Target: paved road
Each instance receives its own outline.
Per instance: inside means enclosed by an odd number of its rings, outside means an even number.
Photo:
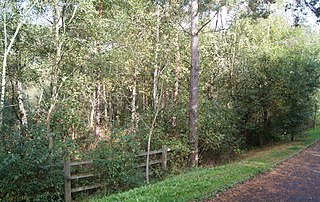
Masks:
[[[302,152],[296,156],[286,161],[272,171],[266,174],[233,188],[210,200],[211,201],[228,201],[232,202],[237,201],[241,202],[274,201],[286,201],[290,202],[315,201],[320,202],[320,141],[318,143]]]

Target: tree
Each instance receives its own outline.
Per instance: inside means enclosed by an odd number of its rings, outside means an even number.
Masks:
[[[2,15],[3,13],[3,26],[4,46],[3,59],[2,72],[1,87],[0,108],[0,124],[2,127],[4,104],[5,100],[6,86],[7,62],[10,52],[15,42],[17,36],[19,32],[25,21],[26,16],[27,16],[34,6],[36,4],[33,2],[28,2],[30,3],[25,6],[27,8],[20,8],[21,10],[16,11],[19,13],[13,13],[14,19],[15,17],[18,22],[16,25],[15,30],[12,36],[10,37],[8,32],[7,29],[7,16],[10,10],[12,11],[10,12],[15,12],[14,6],[11,2],[7,2],[7,0],[5,0],[2,6],[3,10]]]
[[[199,158],[198,149],[198,88],[199,66],[199,35],[198,37],[199,10],[198,0],[193,0],[191,3],[191,59],[190,82],[190,93],[189,110],[190,138],[190,145],[191,149],[190,153],[190,162],[191,166],[197,166]]]
[[[308,14],[308,10],[312,10],[310,11],[316,16],[317,20],[318,23],[320,19],[320,8],[318,4],[319,2],[319,0],[313,0],[309,1],[303,0],[294,0],[296,1],[292,1],[286,2],[286,6],[285,9],[286,11],[290,10],[292,12],[294,23],[295,26],[299,26],[303,23],[304,19],[304,16]]]

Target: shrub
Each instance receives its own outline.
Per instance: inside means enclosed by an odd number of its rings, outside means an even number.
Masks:
[[[47,139],[44,133],[37,131],[39,132],[30,133],[25,137],[18,133],[9,135],[4,140],[0,146],[0,198],[4,201],[62,201],[63,187],[63,167],[61,163],[67,151],[66,145],[57,143],[53,149],[48,149]]]
[[[112,140],[108,141],[100,142],[97,146],[97,148],[93,151],[91,155],[94,160],[94,164],[98,170],[101,174],[100,181],[106,185],[106,192],[111,193],[122,191],[141,185],[143,182],[143,174],[136,167],[136,160],[135,155],[137,151],[137,146],[131,136],[125,135],[124,136],[118,135],[113,135]]]

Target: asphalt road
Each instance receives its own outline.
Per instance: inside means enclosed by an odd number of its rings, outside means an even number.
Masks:
[[[287,160],[270,172],[245,183],[232,188],[208,201],[226,201],[235,202],[233,201],[244,202],[274,201],[276,202],[285,201],[292,202],[315,201],[320,202],[320,142],[306,149],[294,157]]]

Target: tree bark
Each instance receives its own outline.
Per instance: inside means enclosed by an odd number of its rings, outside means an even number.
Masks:
[[[176,45],[175,43],[176,49],[176,60],[175,77],[175,83],[174,88],[173,101],[176,107],[177,105],[177,103],[179,91],[179,80],[180,76],[181,62],[181,58],[179,44],[179,30],[177,30],[176,37]],[[177,117],[175,114],[172,118],[172,126],[175,127],[177,126]]]
[[[20,123],[20,128],[21,134],[25,134],[27,127],[28,122],[27,119],[27,114],[24,106],[23,97],[23,89],[22,82],[18,79],[16,83],[17,87],[17,96],[19,113]]]
[[[263,131],[259,133],[259,145],[262,146],[265,144],[265,141],[267,137],[268,133],[268,109],[267,111],[266,107],[264,107],[263,112]]]
[[[98,80],[96,90],[96,101],[95,118],[95,132],[96,138],[100,138],[101,134],[101,86],[100,77],[101,73],[98,73]]]
[[[95,120],[95,134],[97,139],[101,137],[101,99],[101,94],[102,76],[102,71],[100,66],[97,68],[99,68],[97,72],[96,95]],[[100,0],[99,11],[99,17],[102,18],[103,14],[103,4],[102,0]],[[101,51],[101,48],[98,44],[98,52],[100,55]]]
[[[11,39],[9,45],[8,43],[7,26],[6,15],[6,11],[4,11],[3,16],[3,25],[4,31],[3,29],[4,35],[4,51],[3,60],[2,73],[1,84],[0,111],[0,126],[2,126],[3,120],[3,114],[5,97],[6,89],[6,77],[7,63],[7,59],[11,50],[15,40],[18,34],[20,29],[23,24],[20,21],[17,26],[14,34]]]
[[[103,107],[104,105],[104,119],[105,129],[108,129],[109,125],[108,122],[109,124],[109,117],[107,116],[109,116],[108,112],[109,114],[108,109],[108,95],[106,91],[106,86],[104,83],[103,87],[103,91],[104,103]]]
[[[136,101],[137,91],[136,93],[137,89],[137,68],[135,67],[133,67],[133,80],[132,93],[131,108],[131,112],[132,126],[135,132],[137,123],[136,108]]]
[[[113,126],[114,114],[112,102],[112,97],[110,92],[109,94],[108,100],[109,112],[109,120],[110,118],[109,122],[110,124],[110,128],[111,130]]]
[[[313,124],[313,128],[316,129],[317,125],[317,114],[318,108],[317,104],[315,104],[314,111],[314,117]]]
[[[10,52],[12,48],[16,38],[20,30],[20,29],[23,25],[23,21],[20,19],[18,19],[18,23],[14,33],[12,37],[11,38],[9,45],[8,43],[7,24],[7,1],[3,1],[3,24],[4,44],[3,62],[2,71],[1,86],[0,105],[0,126],[2,126],[3,120],[3,114],[5,97],[6,87],[6,78],[7,60]],[[33,2],[35,3],[29,6],[23,14],[22,12],[22,17],[26,16],[31,10],[37,2]]]
[[[174,93],[173,100],[176,105],[177,99],[178,101],[179,87],[180,70],[181,68],[181,58],[179,44],[179,31],[177,31],[176,38],[176,52],[177,50],[176,55],[176,60],[175,77],[175,82]]]
[[[51,93],[50,106],[47,114],[46,123],[46,130],[47,136],[49,143],[49,148],[50,150],[53,146],[53,138],[51,132],[51,128],[50,124],[51,120],[51,117],[55,109],[55,107],[58,97],[58,74],[61,58],[61,51],[62,43],[60,39],[60,27],[59,22],[61,18],[61,14],[60,9],[57,0],[54,3],[54,8],[53,27],[53,31],[55,46],[56,54],[54,62],[54,65],[52,66],[51,77]]]
[[[95,93],[93,93],[93,97],[91,98],[94,100],[91,100],[91,107],[90,114],[88,120],[88,126],[90,129],[94,129],[94,121],[95,105]]]
[[[158,107],[157,107],[154,115],[152,123],[150,129],[148,138],[147,151],[146,168],[146,181],[148,185],[150,183],[149,176],[149,167],[151,146],[151,138],[152,140],[153,131],[155,127],[155,125],[159,111]]]
[[[199,63],[199,48],[198,25],[199,18],[198,13],[198,0],[192,0],[191,3],[191,60],[190,83],[190,88],[189,111],[189,121],[190,133],[189,137],[190,155],[189,159],[191,168],[192,167],[198,166],[199,155],[198,152],[198,85]]]
[[[155,66],[153,82],[153,107],[155,113],[158,101],[158,91],[157,86],[158,88],[159,67],[158,62],[160,43],[160,5],[157,5],[157,9],[156,18],[157,16],[156,23],[156,42],[155,59]]]

